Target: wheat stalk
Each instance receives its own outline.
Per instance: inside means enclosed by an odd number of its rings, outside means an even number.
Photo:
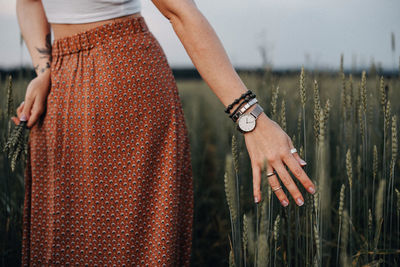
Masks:
[[[12,86],[12,77],[10,74],[8,78],[7,89],[7,107],[6,105],[7,115],[9,119],[14,113],[14,102]]]
[[[277,255],[276,257],[277,246],[279,234],[280,217],[281,216],[277,215],[276,220],[275,218],[273,233],[275,244],[275,249],[274,262],[274,266],[276,266],[276,259]]]
[[[368,209],[368,243],[367,241],[368,248],[369,250],[370,245],[370,241],[369,243],[370,237],[372,234],[373,218],[371,209]]]
[[[384,197],[386,184],[386,180],[382,179],[379,184],[376,200],[375,212],[376,228],[374,242],[374,250],[373,255],[375,256],[376,254],[380,236],[383,219],[383,213]]]
[[[303,65],[301,68],[300,79],[300,98],[302,106],[304,107],[306,103],[306,97],[305,80],[305,73]]]
[[[377,193],[375,211],[375,215],[376,225],[378,225],[381,218],[383,218],[383,211],[384,197],[386,182],[387,181],[382,179],[379,184],[378,190]]]
[[[361,104],[363,112],[365,113],[367,109],[367,101],[366,84],[366,70],[362,71],[361,86]]]
[[[341,95],[341,106],[342,118],[343,120],[346,119],[346,106],[347,108],[346,101],[347,96],[346,89],[346,78],[344,73],[342,71],[340,75],[341,77],[342,86]]]
[[[231,247],[229,254],[229,267],[235,267],[234,256],[233,250]]]
[[[318,265],[321,265],[321,251],[320,238],[318,229],[316,224],[314,224],[314,238],[315,242],[316,250],[317,261]]]
[[[385,110],[385,129],[387,130],[389,129],[391,113],[391,101],[389,100],[387,100],[387,102]]]
[[[243,214],[243,236],[242,234],[243,241],[242,239],[243,245],[243,250],[244,266],[246,267],[246,262],[247,256],[246,258],[247,252],[248,234],[248,222],[246,214]]]
[[[347,107],[350,109],[353,105],[354,100],[353,91],[354,90],[353,87],[353,77],[351,73],[349,76],[348,82],[348,86],[347,103]]]
[[[233,161],[234,169],[236,173],[239,173],[239,152],[237,139],[235,135],[232,135],[232,148],[231,146],[232,151]]]
[[[240,243],[240,240],[237,240],[237,229],[241,225],[237,225],[238,209],[237,202],[237,198],[239,197],[236,193],[236,184],[235,175],[233,174],[232,165],[233,158],[231,154],[227,154],[226,157],[225,169],[224,182],[226,197],[230,214],[231,223],[232,239],[232,243],[234,251],[233,255],[235,259],[234,262],[239,264],[240,256],[240,252],[238,256],[237,250],[238,242]]]
[[[276,220],[275,218],[273,233],[274,239],[276,243],[278,241],[279,233],[280,217],[280,216],[281,215],[277,215]]]
[[[394,188],[394,180],[395,168],[397,156],[398,149],[397,130],[397,125],[396,118],[395,114],[392,118],[392,126],[391,130],[392,134],[392,144],[391,149],[392,155],[390,165],[389,189],[388,195],[389,199],[388,204],[388,211],[389,211],[393,210],[394,194],[393,190]],[[390,212],[389,223],[389,232],[392,232],[392,212]]]
[[[5,144],[4,149],[3,149],[5,153],[7,153],[9,159],[11,159],[11,167],[12,171],[14,171],[16,167],[17,162],[20,158],[23,153],[25,148],[26,140],[25,132],[28,128],[27,127],[27,121],[23,121],[16,125],[14,129],[10,134]]]
[[[236,206],[235,181],[232,169],[232,157],[229,153],[228,155],[227,153],[226,158],[225,172],[224,181],[226,197],[230,213],[233,221],[236,220],[237,215],[236,210]]]
[[[314,133],[316,140],[318,140],[319,132],[319,123],[320,125],[319,117],[321,109],[320,103],[320,99],[318,85],[318,83],[315,79],[314,81]]]
[[[341,256],[342,261],[341,266],[345,267],[350,266],[347,252],[347,248],[349,232],[349,216],[347,210],[344,210],[343,213],[342,229]]]
[[[324,107],[323,112],[324,116],[323,117],[323,121],[324,129],[326,129],[326,126],[328,121],[329,115],[331,108],[331,104],[329,99],[327,99],[327,100]]]
[[[353,178],[352,164],[351,155],[350,149],[348,149],[346,155],[346,167],[347,175],[349,183],[350,190],[350,192],[352,188]]]
[[[306,151],[307,147],[306,142],[306,124],[305,117],[306,119],[305,112],[306,97],[305,78],[305,73],[304,68],[302,65],[300,76],[300,98],[302,106],[303,127],[303,140],[304,156],[303,158],[306,162],[307,160],[307,155]]]
[[[271,104],[271,117],[275,120],[276,120],[277,112],[277,104],[279,93],[279,86],[277,86],[275,90],[272,91]]]
[[[377,147],[378,146],[374,145],[373,150],[373,183],[372,192],[375,192],[375,182],[377,177],[378,171],[378,154]],[[372,194],[372,203],[376,202],[375,201],[374,198],[374,194]]]
[[[339,247],[341,231],[342,217],[344,205],[345,193],[345,186],[346,185],[342,184],[340,192],[339,206],[338,208],[339,226],[338,233],[337,246],[337,250],[336,263],[338,266],[339,262]]]
[[[281,128],[285,131],[287,131],[286,114],[286,110],[285,99],[283,99],[281,105],[280,123]]]
[[[390,172],[392,177],[394,178],[394,170],[397,157],[398,149],[397,130],[397,118],[395,114],[392,118],[392,130],[391,128],[392,134],[392,147],[391,152],[392,150],[392,156],[391,160],[392,164]]]
[[[344,57],[343,52],[340,57],[340,70],[339,70],[342,75],[344,72]]]
[[[380,95],[380,101],[381,107],[383,111],[384,113],[385,111],[385,107],[387,99],[386,98],[385,85],[384,78],[385,77],[381,76],[380,81],[379,91]]]

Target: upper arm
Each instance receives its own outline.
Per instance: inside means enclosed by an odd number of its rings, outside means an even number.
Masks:
[[[174,17],[181,17],[185,15],[186,14],[190,13],[190,10],[194,9],[198,9],[197,8],[193,0],[152,0],[153,3],[158,9],[166,18],[170,20]]]

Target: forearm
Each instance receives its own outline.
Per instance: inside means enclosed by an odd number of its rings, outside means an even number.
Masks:
[[[184,0],[180,7],[174,10],[169,13],[165,12],[172,25],[174,30],[181,41],[193,63],[202,77],[224,105],[227,106],[236,98],[248,90],[243,83],[234,69],[219,39],[210,24],[193,3]]]
[[[48,72],[50,67],[51,59],[51,43],[50,26],[47,20],[42,4],[40,0],[17,0],[16,7],[18,21],[22,36],[25,42],[32,59],[33,65],[38,76],[39,75]]]

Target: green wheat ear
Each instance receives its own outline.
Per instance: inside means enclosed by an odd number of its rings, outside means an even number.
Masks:
[[[238,215],[236,211],[237,211],[236,198],[238,197],[235,193],[236,184],[234,174],[232,169],[233,161],[233,157],[231,154],[227,154],[226,157],[225,169],[224,182],[225,192],[229,210],[232,218],[232,221],[235,221]]]
[[[11,130],[12,121],[9,119],[8,127],[7,139],[4,145],[3,150],[7,155],[7,156],[11,161],[11,168],[14,172],[17,162],[21,158],[21,154],[25,153],[26,147],[26,138],[25,131],[27,128],[27,121],[22,121]],[[13,82],[11,74],[8,78],[8,80],[6,89],[7,93],[6,111],[5,115],[9,118],[14,114],[14,109],[13,86]]]
[[[306,103],[306,97],[305,80],[305,73],[304,68],[302,65],[300,76],[300,98],[302,106],[304,107]]]
[[[8,137],[8,138],[4,147],[4,151],[7,155],[10,160],[11,158],[11,167],[12,171],[14,171],[18,160],[20,159],[22,153],[24,153],[25,145],[26,142],[25,137],[25,131],[27,128],[27,122],[25,121],[21,121],[13,130]]]

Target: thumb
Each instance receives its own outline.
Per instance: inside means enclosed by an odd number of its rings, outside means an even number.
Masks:
[[[23,108],[19,118],[20,121],[28,121],[30,116],[31,110],[33,103],[33,98],[31,97],[27,97],[24,102]]]

